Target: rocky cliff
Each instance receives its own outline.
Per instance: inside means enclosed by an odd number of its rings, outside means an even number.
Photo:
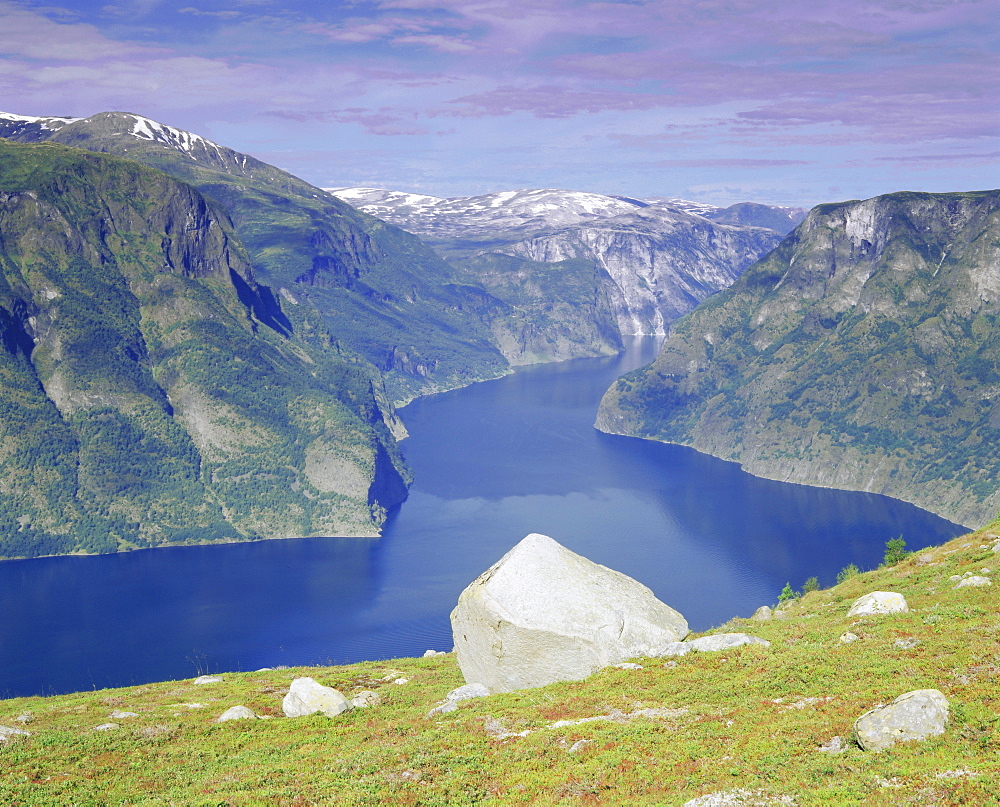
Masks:
[[[675,325],[655,363],[616,382],[603,399],[597,423],[602,430],[686,444],[711,454],[740,462],[748,471],[767,478],[883,493],[910,501],[962,524],[981,525],[1000,510],[1000,462],[993,447],[1000,436],[1000,329],[1000,191],[947,194],[898,193],[867,200],[820,206],[767,258],[749,269],[731,288],[708,301]]]
[[[789,230],[794,212],[751,204],[722,209],[675,200],[657,204],[627,198],[553,189],[530,189],[451,199],[365,188],[344,188],[331,191],[359,208],[413,231],[465,274],[467,284],[481,286],[507,306],[481,311],[503,353],[512,364],[612,353],[621,349],[621,335],[664,333],[667,324],[734,280],[748,266],[779,243],[779,232],[745,223],[751,219],[767,220]],[[716,214],[733,219],[729,225],[705,217]],[[701,211],[705,216],[689,212],[686,207]]]
[[[550,263],[572,259],[585,259],[601,270],[596,276],[612,301],[613,314],[621,334],[664,334],[668,325],[711,295],[732,284],[747,267],[775,246],[781,239],[776,232],[762,228],[719,224],[663,205],[650,205],[622,215],[539,235],[497,248],[498,252],[524,257],[539,263]]]
[[[79,551],[97,552],[174,543],[308,535],[375,535],[387,509],[404,499],[407,473],[390,432],[378,376],[361,359],[319,351],[288,334],[268,289],[259,283],[227,217],[193,188],[134,162],[50,144],[20,145],[0,141],[0,494],[0,557],[18,557]]]

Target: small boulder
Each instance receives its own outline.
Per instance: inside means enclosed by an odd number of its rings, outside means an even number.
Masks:
[[[909,692],[899,696],[890,704],[877,707],[867,712],[855,721],[853,730],[855,738],[861,748],[876,752],[884,750],[898,743],[913,740],[922,740],[941,734],[945,731],[949,713],[948,699],[936,688]]]
[[[954,588],[957,589],[969,587],[978,587],[991,586],[992,584],[990,578],[979,575],[973,575],[960,580]]]
[[[892,592],[875,591],[861,597],[854,602],[848,612],[848,617],[908,612],[909,608],[903,595]]]
[[[5,742],[13,737],[22,736],[31,736],[31,732],[18,728],[0,725],[0,742]]]
[[[216,721],[219,723],[233,720],[254,719],[258,719],[257,715],[247,707],[240,705],[236,705],[226,710]]]
[[[448,654],[444,651],[440,651],[429,649],[424,652],[423,656],[424,658],[444,655]]]
[[[771,646],[768,641],[742,633],[726,633],[702,637],[688,642],[670,642],[658,651],[656,655],[662,657],[685,655],[691,651],[712,652],[730,649],[748,644],[757,644],[766,647]]]
[[[350,703],[353,708],[367,708],[376,706],[380,704],[382,699],[378,693],[370,690],[365,690],[358,693],[352,697]]]
[[[338,715],[350,709],[351,705],[342,693],[332,688],[324,686],[309,677],[294,679],[282,703],[283,711],[286,717],[300,717],[319,712],[331,717]]]
[[[428,713],[428,717],[451,712],[456,710],[458,702],[469,699],[489,696],[490,692],[483,684],[477,683],[472,683],[461,686],[449,692],[446,696],[445,701],[441,703]]]
[[[93,729],[95,731],[111,731],[119,729],[121,727],[116,723],[110,722],[95,726]]]
[[[135,712],[115,710],[109,715],[113,719],[123,719],[135,717],[139,716]]]
[[[192,681],[192,684],[197,685],[203,685],[223,682],[222,678],[218,676],[208,675],[201,675]]]
[[[451,619],[458,662],[466,681],[483,683],[491,692],[506,692],[568,680],[581,680],[599,669],[638,656],[648,656],[668,642],[679,640],[689,632],[683,616],[657,599],[648,588],[628,576],[595,563],[567,549],[547,536],[531,533],[463,591]]]
[[[859,640],[860,637],[856,634],[852,632],[846,632],[839,637],[839,642],[843,644],[849,644]]]
[[[767,621],[772,620],[773,614],[772,608],[766,605],[762,605],[751,615],[750,619],[757,621]]]

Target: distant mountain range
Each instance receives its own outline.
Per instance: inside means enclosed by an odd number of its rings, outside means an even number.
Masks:
[[[361,188],[342,188],[329,191],[360,209],[412,231],[490,292],[523,310],[527,306],[540,311],[563,291],[542,285],[532,300],[517,293],[528,281],[554,275],[551,266],[560,266],[559,275],[574,274],[577,302],[589,306],[583,310],[569,302],[561,319],[548,318],[547,331],[551,334],[572,328],[582,320],[600,321],[605,332],[610,328],[621,334],[663,334],[670,323],[719,290],[731,284],[745,268],[772,249],[805,212],[750,204],[721,209],[686,201],[652,202],[590,193],[547,189],[522,190],[448,199],[402,192]],[[780,231],[753,224],[754,219],[780,224]]]

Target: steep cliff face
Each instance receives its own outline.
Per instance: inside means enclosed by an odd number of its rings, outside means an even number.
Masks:
[[[768,217],[788,230],[795,212],[751,204],[725,209],[676,200],[659,204],[589,193],[549,189],[522,190],[450,199],[366,188],[350,188],[331,191],[365,211],[383,217],[415,233],[464,273],[467,285],[480,285],[506,305],[483,308],[479,313],[490,325],[500,349],[512,364],[612,353],[621,349],[622,334],[662,334],[669,323],[733,281],[748,266],[776,245],[781,237],[773,230],[745,225],[745,220]],[[732,226],[716,223],[687,209],[732,218]]]
[[[276,292],[286,327],[317,349],[354,352],[382,370],[389,397],[398,403],[419,395],[501,375],[510,367],[494,344],[489,325],[468,307],[457,286],[470,281],[413,236],[371,217],[287,172],[188,132],[131,113],[105,112],[81,119],[33,118],[0,114],[0,136],[27,142],[53,142],[128,157],[190,184],[217,203],[231,219],[257,277]],[[412,364],[393,361],[402,349],[412,355]],[[267,308],[277,317],[279,306],[273,298]],[[423,368],[426,372],[409,372],[410,366]]]
[[[994,517],[1000,507],[1000,462],[994,449],[1000,430],[1000,191],[959,194],[893,194],[864,201],[820,206],[766,259],[748,270],[730,289],[710,300],[676,325],[653,366],[624,377],[606,393],[597,422],[603,430],[682,443],[740,463],[750,472],[770,478],[882,493],[911,501],[963,524],[979,525]]]
[[[620,333],[663,335],[669,323],[691,310],[701,301],[733,283],[745,269],[780,242],[778,234],[768,229],[722,225],[665,206],[653,205],[620,216],[543,235],[498,248],[499,252],[522,256],[543,264],[572,259],[587,259],[601,269],[600,280],[610,280],[606,290],[612,301],[613,311]]]
[[[205,540],[335,534],[374,535],[387,509],[405,498],[406,471],[387,425],[377,379],[361,363],[322,354],[267,323],[274,301],[254,277],[246,253],[225,217],[193,188],[136,163],[55,146],[0,143],[0,494],[0,557],[118,549]]]

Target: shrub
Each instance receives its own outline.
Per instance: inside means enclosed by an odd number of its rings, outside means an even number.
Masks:
[[[836,580],[838,584],[842,583],[860,573],[859,567],[853,563],[851,563],[843,568],[837,575]]]

